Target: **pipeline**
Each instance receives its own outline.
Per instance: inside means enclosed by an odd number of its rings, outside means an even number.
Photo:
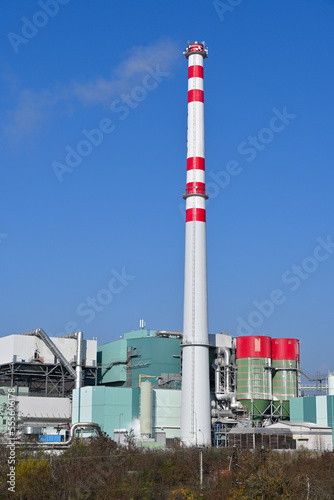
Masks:
[[[76,371],[76,379],[75,388],[77,389],[82,387],[82,359],[83,355],[82,351],[83,345],[83,333],[82,331],[78,331],[73,333],[63,335],[58,337],[59,338],[63,338],[76,339],[77,341],[77,350]]]
[[[77,333],[77,350],[76,371],[75,389],[80,389],[82,386],[82,356],[83,338],[83,334],[80,330]]]
[[[77,340],[77,354],[76,369],[74,370],[70,363],[66,359],[50,338],[44,331],[44,329],[38,329],[22,333],[20,335],[36,336],[41,339],[54,355],[67,370],[70,374],[75,380],[75,388],[77,389],[82,387],[82,357],[83,337],[83,333],[80,331],[59,337],[60,338],[72,338]]]
[[[216,399],[220,401],[225,400],[229,401],[233,398],[235,399],[236,395],[231,390],[231,382],[230,359],[230,352],[228,348],[222,347],[224,348],[218,348],[218,355],[223,353],[224,357],[224,361],[221,357],[217,357],[214,362],[213,366],[215,370],[215,393]],[[224,366],[225,368],[224,386],[223,391],[221,385],[221,367]]]
[[[155,334],[156,337],[172,337],[181,338],[181,340],[183,336],[183,332],[178,331],[166,330],[157,330]]]
[[[91,422],[78,422],[74,424],[73,424],[70,431],[70,436],[68,440],[62,443],[58,443],[59,445],[68,446],[72,445],[73,443],[75,431],[77,429],[91,428],[96,429],[97,433],[101,435],[101,429],[99,425],[99,424]]]
[[[76,379],[76,373],[69,362],[66,359],[56,346],[41,328],[35,330],[22,333],[21,335],[36,336],[41,339],[54,355],[60,362],[68,371],[73,378]]]
[[[86,429],[88,428],[95,429],[98,434],[101,435],[101,429],[99,424],[91,422],[78,422],[73,424],[70,430],[70,436],[66,441],[62,442],[58,442],[52,443],[53,442],[45,443],[38,443],[36,446],[36,443],[16,442],[15,445],[27,447],[31,447],[36,448],[36,447],[57,449],[64,449],[68,448],[73,445],[75,434],[76,429]]]

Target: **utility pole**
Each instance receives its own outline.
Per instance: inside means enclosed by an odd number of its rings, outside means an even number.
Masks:
[[[200,489],[202,489],[203,485],[203,451],[204,450],[200,449]]]

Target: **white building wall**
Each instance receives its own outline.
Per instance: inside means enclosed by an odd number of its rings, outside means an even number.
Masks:
[[[334,373],[329,373],[328,376],[328,395],[334,395]]]
[[[44,343],[42,340],[35,336],[15,335],[11,335],[0,339],[0,364],[5,364],[13,362],[30,362],[34,357],[36,351],[38,351],[39,356],[42,361],[47,364],[54,364],[54,355]],[[64,356],[70,363],[75,363],[77,354],[77,343],[76,339],[49,337]],[[83,359],[87,367],[96,367],[97,363],[97,340],[84,340],[83,345]]]
[[[282,428],[289,429],[292,433],[293,437],[296,441],[296,448],[300,449],[304,448],[309,450],[322,451],[333,451],[332,433],[332,429],[329,427],[308,422],[279,422],[268,426],[268,429]]]
[[[305,448],[310,450],[319,451],[333,451],[332,436],[332,432],[327,432],[316,430],[313,431],[305,430],[298,433],[293,435],[293,438],[296,439],[296,448],[301,449]]]
[[[77,355],[77,343],[76,339],[71,339],[51,337],[50,338],[52,341],[64,356],[70,363],[75,363]],[[47,347],[47,351],[51,354],[48,354],[52,356],[52,361],[54,357],[52,354]]]
[[[209,342],[211,346],[216,347],[224,347],[231,348],[232,346],[232,338],[230,335],[223,333],[219,333],[221,334],[209,334]]]
[[[318,396],[316,399],[316,420],[317,424],[324,426],[328,426],[327,409],[327,396]]]
[[[18,403],[18,408],[19,416],[25,419],[66,419],[71,420],[71,402],[69,398],[41,397],[17,396],[16,400]]]
[[[84,339],[83,343],[84,347],[83,348],[84,352],[83,354],[84,358],[86,361],[86,366],[95,367],[97,366],[97,340],[86,340]]]
[[[14,349],[13,348],[14,337],[13,335],[1,338],[0,339],[0,364],[4,364],[9,362],[8,361],[12,362],[13,353]]]
[[[181,390],[161,389],[153,389],[153,432],[166,432],[166,438],[180,438],[181,410]]]

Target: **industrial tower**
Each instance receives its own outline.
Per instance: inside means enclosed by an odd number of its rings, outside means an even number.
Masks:
[[[182,393],[181,416],[181,439],[187,446],[211,446],[210,403],[208,322],[207,306],[206,229],[206,217],[205,202],[208,197],[205,188],[204,118],[203,63],[208,53],[204,43],[195,42],[188,45],[184,54],[188,61],[188,118],[187,141],[187,182],[185,192],[183,196],[186,200],[185,270],[184,299],[184,315],[182,352]]]

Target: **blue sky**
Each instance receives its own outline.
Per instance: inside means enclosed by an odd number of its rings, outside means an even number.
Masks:
[[[205,64],[205,114],[207,183],[211,196],[207,208],[209,333],[226,331],[233,335],[248,333],[300,338],[302,365],[309,372],[333,370],[333,275],[334,271],[333,180],[334,0],[226,1],[161,2],[52,0],[42,1],[4,0],[1,21],[1,162],[0,205],[1,336],[41,327],[52,336],[81,328],[86,338],[97,337],[102,344],[138,327],[142,317],[149,328],[182,330],[184,250],[184,203],[181,189],[185,187],[186,159],[187,63],[182,53],[188,40],[205,40],[210,52]]]

